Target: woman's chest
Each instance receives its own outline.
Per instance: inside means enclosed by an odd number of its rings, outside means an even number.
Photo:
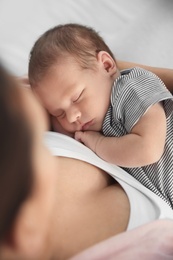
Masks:
[[[78,196],[73,196],[72,194],[71,200],[69,194],[67,200],[65,200],[63,205],[59,208],[57,212],[58,216],[56,224],[57,234],[58,238],[56,240],[59,245],[56,244],[57,253],[60,257],[60,250],[62,253],[63,257],[58,259],[65,259],[97,243],[112,236],[122,232],[126,230],[128,223],[129,219],[130,209],[129,201],[123,189],[117,183],[96,191],[91,191],[89,195],[88,192],[83,192]],[[62,213],[58,215],[58,211]]]

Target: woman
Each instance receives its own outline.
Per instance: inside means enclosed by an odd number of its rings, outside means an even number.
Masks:
[[[130,232],[123,232],[160,218],[173,218],[173,212],[165,202],[158,197],[117,167],[108,164],[101,160],[88,149],[81,144],[69,137],[49,132],[44,136],[45,132],[48,128],[48,121],[45,112],[30,91],[19,87],[14,79],[1,67],[0,72],[0,111],[3,122],[0,127],[1,131],[1,155],[0,170],[1,213],[0,230],[1,244],[0,259],[67,259],[95,244],[119,233],[117,244],[119,240],[122,250],[122,238],[124,251],[130,241],[127,237]],[[162,235],[161,245],[165,242],[165,238],[173,223],[168,221],[163,231],[157,225],[157,233],[153,235],[153,229],[149,228],[147,239],[154,237],[153,242],[158,245],[157,240],[159,230]],[[146,243],[140,244],[143,233],[141,227],[133,231],[134,244],[143,247]],[[169,253],[173,247],[168,240],[166,253],[161,251],[161,255]],[[54,158],[44,144],[43,140],[54,155],[59,156]],[[118,247],[114,257],[121,257]],[[88,259],[92,259],[92,253]],[[104,259],[110,259],[106,255]],[[132,253],[134,246],[131,245]]]

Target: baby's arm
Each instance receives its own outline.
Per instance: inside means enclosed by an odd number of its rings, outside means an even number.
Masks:
[[[139,167],[151,164],[159,160],[163,153],[164,149],[166,134],[166,116],[163,108],[161,103],[157,103],[149,108],[132,129],[130,133],[121,137],[105,137],[99,133],[90,131],[82,132],[76,132],[75,137],[78,140],[82,142],[96,153],[100,157],[105,160],[111,163],[124,167]]]

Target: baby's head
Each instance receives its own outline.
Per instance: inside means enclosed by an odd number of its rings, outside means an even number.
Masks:
[[[30,54],[29,69],[29,77],[31,85],[37,84],[47,73],[52,66],[61,62],[65,57],[72,56],[80,66],[84,69],[93,69],[95,60],[99,51],[104,51],[108,53],[114,60],[114,56],[113,54],[100,35],[92,28],[77,24],[65,24],[63,25],[59,25],[45,32],[35,43],[32,49]]]
[[[78,24],[67,24],[63,25],[59,25],[47,31],[37,40],[32,49],[30,54],[29,69],[29,80],[32,88],[39,96],[44,106],[53,117],[57,119],[62,128],[68,132],[73,133],[78,130],[91,130],[100,131],[103,119],[108,108],[110,100],[110,92],[117,70],[114,55],[99,34],[94,29]]]

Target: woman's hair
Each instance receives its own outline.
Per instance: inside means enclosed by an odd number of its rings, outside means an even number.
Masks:
[[[33,182],[32,167],[31,157],[32,149],[32,134],[26,119],[22,110],[22,96],[16,80],[0,65],[0,136],[0,241],[2,242],[8,234],[12,227],[20,207],[31,191]]]
[[[83,69],[93,69],[95,60],[97,55],[99,51],[104,51],[108,52],[113,59],[115,59],[113,54],[100,35],[93,29],[89,27],[77,24],[73,24],[69,24],[59,25],[45,32],[35,43],[30,53],[29,66],[29,70],[28,74],[30,83],[32,87],[38,83],[46,74],[52,66],[58,63],[61,57],[61,60],[69,55],[75,58],[75,59]]]

